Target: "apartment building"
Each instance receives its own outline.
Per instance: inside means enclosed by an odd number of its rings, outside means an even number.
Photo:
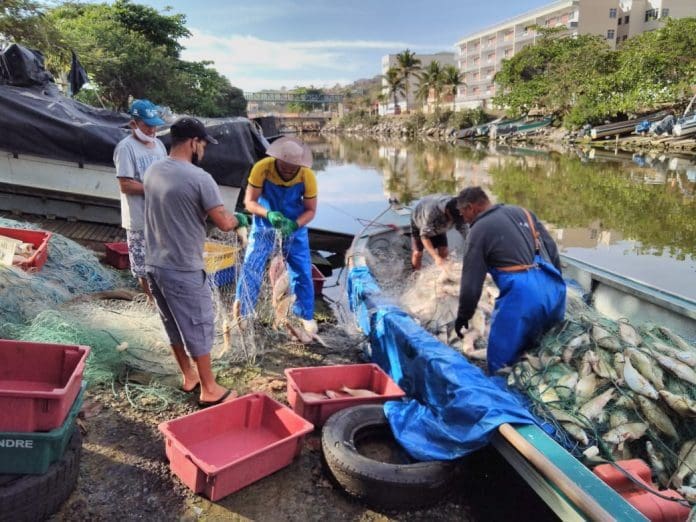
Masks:
[[[466,37],[457,42],[457,65],[464,75],[465,85],[459,87],[454,106],[458,109],[491,106],[491,100],[496,93],[496,86],[493,80],[495,75],[501,68],[502,60],[508,59],[525,47],[534,43],[540,37],[533,27],[563,28],[566,35],[594,34],[604,37],[610,47],[615,48],[628,38],[637,34],[658,28],[666,17],[678,18],[696,15],[696,0],[561,0],[517,16]]]
[[[420,62],[421,68],[426,68],[431,62],[435,61],[439,62],[441,66],[452,65],[457,65],[454,52],[442,52],[433,54],[416,54],[415,56]],[[417,89],[419,81],[417,77],[413,76],[409,80],[408,98],[402,95],[397,95],[397,103],[400,111],[414,109],[417,105],[419,108],[422,104],[416,100],[415,93]],[[384,76],[389,68],[398,66],[397,54],[389,54],[382,57],[382,75]],[[395,108],[393,96],[389,95],[389,99],[379,105],[379,115],[394,114]],[[386,81],[382,78],[382,90],[383,94],[388,95],[388,90]]]

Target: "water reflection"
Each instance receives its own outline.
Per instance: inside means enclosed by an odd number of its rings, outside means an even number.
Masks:
[[[478,143],[455,146],[444,144],[330,136],[307,139],[314,151],[320,191],[320,204],[315,226],[354,233],[384,208],[391,197],[408,204],[424,195],[437,192],[454,194],[468,185],[481,185],[498,201],[529,207],[544,221],[564,252],[589,262],[696,298],[696,157],[683,155],[639,154],[598,149],[544,149],[540,147],[516,147]]]

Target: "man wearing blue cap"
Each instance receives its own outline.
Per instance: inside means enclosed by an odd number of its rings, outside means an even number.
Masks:
[[[121,196],[121,207],[122,225],[126,232],[131,272],[138,279],[143,290],[148,297],[148,301],[152,302],[152,296],[148,285],[145,266],[144,213],[144,175],[147,168],[154,162],[167,156],[167,151],[163,144],[155,135],[157,127],[165,123],[160,116],[160,108],[148,100],[133,100],[130,111],[131,119],[130,124],[131,134],[118,143],[114,152],[114,159]]]

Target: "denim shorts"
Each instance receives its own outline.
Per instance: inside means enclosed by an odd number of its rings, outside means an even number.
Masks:
[[[150,288],[171,344],[183,345],[190,357],[197,357],[209,354],[213,346],[215,335],[214,313],[212,292],[204,271],[179,271],[152,267],[148,267],[147,274],[150,284]]]

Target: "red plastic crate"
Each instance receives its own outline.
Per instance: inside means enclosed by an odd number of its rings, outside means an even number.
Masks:
[[[118,269],[125,269],[130,267],[128,252],[128,247],[126,242],[118,242],[114,243],[104,243],[106,255],[105,258],[106,263]]]
[[[14,265],[25,270],[40,270],[48,259],[48,243],[53,233],[41,230],[35,230],[12,228],[0,227],[0,235],[19,240],[23,242],[32,244],[35,249],[34,254],[25,261]]]
[[[288,408],[262,393],[244,396],[159,425],[160,431],[164,434],[166,451],[172,471],[193,491],[215,501],[220,499],[290,464],[296,455],[300,454],[303,437],[313,430],[313,426]]]
[[[8,340],[0,340],[0,431],[24,432],[47,431],[55,429],[62,425],[80,390],[85,364],[90,348],[85,346],[36,343]]]
[[[620,471],[610,464],[603,464],[595,467],[592,471],[640,512],[653,522],[682,522],[687,520],[690,512],[689,508],[676,502],[661,498],[640,487]],[[631,459],[615,462],[636,480],[654,490],[659,489],[652,483],[650,467],[641,459]],[[683,500],[683,496],[674,490],[669,489],[660,491],[665,496]]]
[[[316,266],[316,265],[312,264],[311,271],[315,297],[321,294],[323,290],[323,288],[326,278]]]
[[[383,403],[389,400],[397,400],[404,397],[405,393],[377,364],[357,364],[285,369],[285,374],[287,378],[287,398],[288,402],[295,412],[318,427],[323,425],[326,420],[335,412],[345,408],[358,405]],[[304,392],[323,393],[327,390],[339,391],[344,386],[354,389],[367,389],[379,395],[371,397],[357,397],[349,396],[336,398],[316,399],[303,396]]]

